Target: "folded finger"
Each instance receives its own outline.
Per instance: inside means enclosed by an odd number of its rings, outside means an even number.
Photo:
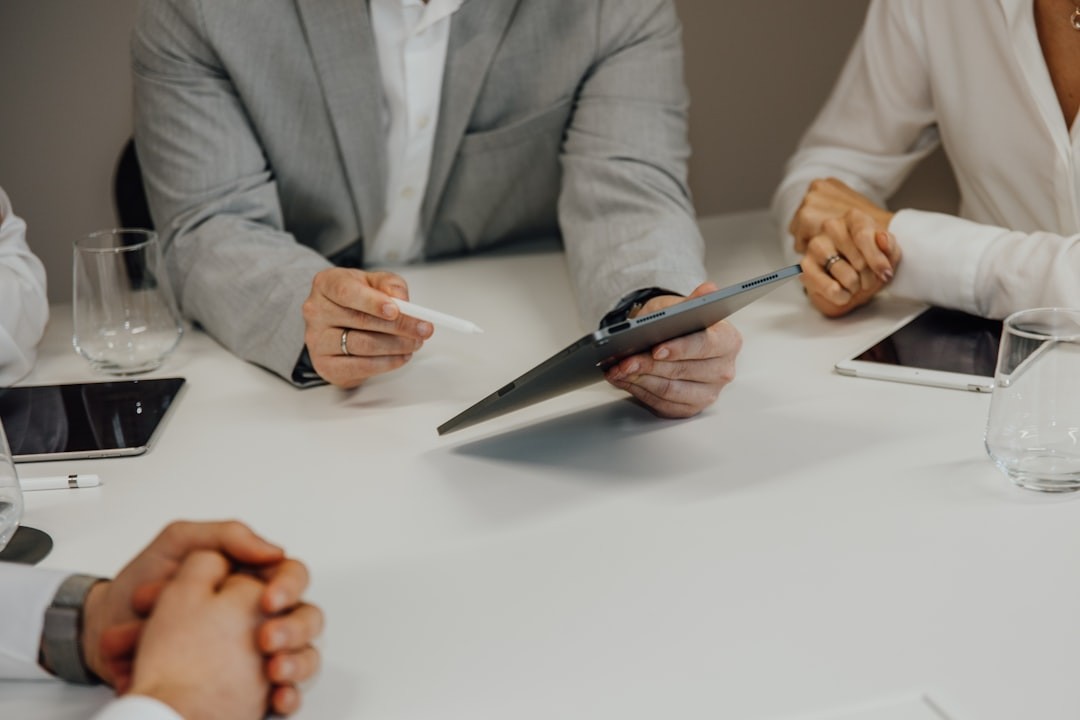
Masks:
[[[825,223],[826,235],[814,239],[811,243],[816,243],[822,247],[829,245],[834,249],[832,254],[826,256],[822,261],[823,269],[849,291],[854,293],[861,289],[860,273],[867,266],[864,259],[848,233],[846,225],[842,220],[833,219]],[[834,256],[839,256],[839,261],[829,262]],[[828,242],[823,241],[826,237]]]
[[[404,287],[404,281],[399,278],[393,282],[386,280],[381,274],[352,271],[330,275],[316,286],[317,295],[332,304],[389,320],[397,318],[399,311],[390,294],[384,291],[381,287],[394,288],[394,292],[399,292],[398,287]],[[380,288],[372,285],[373,279],[380,283]],[[318,303],[320,308],[329,311],[329,307],[323,308],[324,303]]]
[[[834,251],[830,254],[822,247],[823,243],[819,243],[810,248],[800,264],[803,270],[800,279],[809,292],[815,292],[829,298],[832,303],[843,304],[849,301],[853,294],[832,275],[825,271],[825,264],[830,262],[831,258],[837,255]],[[831,263],[830,271],[844,261],[841,259]]]
[[[296,606],[300,601],[310,582],[310,577],[307,567],[301,562],[292,558],[288,558],[280,563],[256,569],[258,576],[268,583],[263,595],[263,609],[269,614],[274,614]]]
[[[233,559],[244,563],[259,564],[280,561],[284,555],[283,549],[262,538],[245,524],[234,520],[213,522],[174,521],[167,526],[151,544],[150,548],[171,560],[181,562],[192,550],[220,550]]]
[[[347,328],[390,335],[417,338],[427,338],[434,332],[431,324],[400,313],[395,304],[393,316],[378,315],[331,303],[327,303],[315,313],[309,312],[306,319],[310,328]]]
[[[620,382],[615,385],[627,392],[658,416],[668,418],[686,418],[697,414],[703,408],[675,402],[654,393],[641,384],[633,383],[624,383]]]
[[[880,230],[872,218],[864,212],[853,210],[846,215],[849,232],[860,256],[864,259],[866,268],[870,270],[878,282],[882,284],[889,282],[894,274],[891,260],[878,245],[877,236]]]
[[[352,388],[358,386],[368,379],[399,368],[406,364],[413,357],[411,354],[361,357],[332,356],[319,358],[315,363],[315,369],[322,378],[333,385],[344,388]]]
[[[323,631],[324,619],[322,611],[318,607],[305,603],[297,606],[286,614],[272,618],[264,622],[258,633],[258,647],[265,654],[294,651],[307,647]]]
[[[314,676],[318,671],[320,664],[320,654],[312,647],[308,647],[292,652],[274,654],[267,663],[267,676],[271,682],[277,684],[302,682]]]
[[[273,713],[284,716],[291,715],[298,711],[301,705],[301,695],[299,689],[291,684],[281,684],[272,686],[270,698],[270,706]]]
[[[314,349],[309,345],[309,351],[313,351],[321,355],[334,355],[364,357],[411,354],[420,349],[424,341],[419,338],[361,330],[334,327],[327,329],[321,333]]]
[[[740,351],[742,343],[741,335],[735,327],[726,321],[721,321],[702,331],[661,343],[652,349],[651,356],[654,360],[665,361],[704,360],[714,358],[733,357]]]
[[[137,614],[142,616],[146,616],[150,614],[167,583],[166,579],[155,582],[145,584],[136,588],[132,595],[131,602],[133,611]]]

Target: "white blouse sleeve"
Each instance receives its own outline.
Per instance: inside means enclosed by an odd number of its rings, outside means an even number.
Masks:
[[[0,563],[0,679],[9,680],[44,679],[53,677],[37,664],[45,612],[60,585],[69,573],[25,566],[12,563]]]
[[[787,228],[813,179],[835,177],[880,205],[890,197],[913,167],[939,144],[924,43],[912,3],[901,0],[874,0],[870,5],[864,27],[825,106],[802,139],[773,198],[772,210],[781,231],[784,248],[790,251],[793,244]]]
[[[129,695],[109,703],[92,720],[184,720],[177,712],[167,705],[157,700],[144,696]]]
[[[1002,318],[1015,311],[1036,307],[1080,307],[1080,235],[1064,236],[1046,232],[1027,233],[981,224],[949,215],[905,209],[897,214],[889,225],[904,253],[904,263],[920,268],[918,273],[898,272],[890,288],[890,293],[987,317]]]
[[[26,224],[14,214],[7,196],[0,188],[0,388],[11,385],[29,372],[36,357],[36,348],[43,334],[48,317],[45,270],[41,262],[30,250],[26,242]]]

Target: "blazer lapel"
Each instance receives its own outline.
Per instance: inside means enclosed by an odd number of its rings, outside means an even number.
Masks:
[[[466,0],[452,18],[447,61],[444,73],[439,119],[425,197],[421,211],[421,224],[425,238],[429,235],[435,214],[454,161],[494,55],[502,40],[520,0]],[[506,92],[513,92],[513,88],[505,88]]]
[[[365,237],[373,237],[382,222],[385,211],[385,190],[387,167],[382,128],[382,86],[374,35],[366,2],[362,0],[295,0],[328,109],[353,200]]]

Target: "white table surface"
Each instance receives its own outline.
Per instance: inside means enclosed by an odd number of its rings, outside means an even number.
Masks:
[[[435,426],[583,333],[573,307],[561,253],[474,258],[405,270],[414,300],[476,321],[488,331],[479,337],[440,331],[409,366],[351,393],[327,387],[301,390],[228,354],[203,333],[190,332],[158,375],[184,375],[190,383],[156,446],[145,457],[19,466],[24,476],[96,471],[106,482],[100,489],[27,493],[25,523],[49,532],[57,544],[43,565],[112,575],[170,519],[238,517],[307,562],[314,575],[310,598],[327,612],[323,673],[308,689],[301,718],[447,719],[775,719],[873,702],[881,698],[926,694],[954,720],[1077,719],[1080,715],[1080,620],[1080,503],[1013,489],[987,459],[981,442],[989,396],[845,377],[831,373],[832,364],[912,312],[912,304],[883,299],[846,320],[828,321],[809,308],[796,281],[733,316],[745,339],[736,380],[711,410],[690,421],[659,421],[603,383],[440,439]],[[711,277],[722,285],[772,269],[782,263],[766,214],[751,213],[704,220]],[[84,718],[107,699],[108,691],[42,683],[0,683],[0,717]],[[71,349],[69,309],[57,308],[32,383],[96,379]]]

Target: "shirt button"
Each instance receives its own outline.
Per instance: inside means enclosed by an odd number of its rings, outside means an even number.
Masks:
[[[417,121],[417,127],[419,130],[423,130],[427,128],[430,123],[430,116],[427,114],[422,114]]]
[[[401,197],[407,200],[412,199],[416,194],[415,188],[411,186],[407,186],[400,193]]]
[[[391,263],[397,263],[400,259],[400,253],[397,251],[389,251],[386,256],[386,260]]]

